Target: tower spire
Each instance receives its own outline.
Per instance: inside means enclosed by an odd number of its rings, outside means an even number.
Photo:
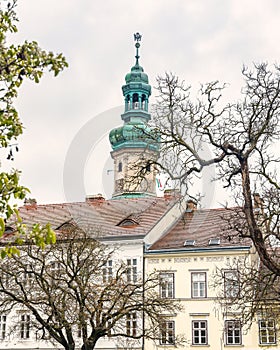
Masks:
[[[136,54],[135,59],[136,57],[136,64],[134,64],[138,66],[139,64],[139,57],[140,59],[139,53],[140,43],[142,36],[139,32],[138,32],[134,34],[134,41],[136,41],[135,48],[136,46]]]
[[[124,113],[120,116],[124,123],[122,126],[111,130],[109,137],[112,148],[111,156],[114,160],[114,189],[113,198],[123,197],[156,196],[155,180],[156,172],[155,168],[151,163],[158,158],[159,148],[159,143],[156,135],[152,128],[148,123],[151,118],[148,110],[149,100],[151,93],[151,86],[149,85],[148,76],[139,64],[139,52],[141,36],[138,31],[134,36],[136,51],[136,62],[129,73],[125,75],[125,85],[121,86],[124,98]],[[148,169],[143,177],[139,176],[138,172],[141,167]]]

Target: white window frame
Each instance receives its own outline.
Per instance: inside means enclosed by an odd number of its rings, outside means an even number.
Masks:
[[[127,282],[137,282],[138,277],[137,272],[138,259],[136,258],[127,258],[126,260],[127,268],[126,272],[127,278]]]
[[[12,277],[11,279],[12,275],[11,277],[7,272],[3,272],[1,276],[1,281],[2,279],[1,283],[4,287],[9,288],[12,286],[10,285],[11,283]]]
[[[159,279],[160,277],[160,294],[161,298],[174,298],[175,293],[174,292],[174,273],[168,272],[160,272]]]
[[[161,329],[160,344],[163,345],[174,345],[175,343],[175,321],[171,320],[168,320],[161,323]]]
[[[3,314],[2,314],[0,316],[0,339],[2,340],[6,338],[7,322],[7,315]]]
[[[208,324],[207,320],[193,320],[192,323],[192,345],[208,345]]]
[[[224,296],[227,298],[237,298],[240,292],[240,287],[239,274],[237,270],[226,270],[223,272],[224,278]]]
[[[51,261],[49,265],[49,269],[50,273],[53,278],[56,278],[60,277],[62,270],[62,263],[60,261],[54,260],[52,261]]]
[[[226,320],[225,323],[225,344],[230,346],[233,345],[242,345],[242,329],[240,320]]]
[[[26,287],[31,287],[32,284],[33,274],[31,270],[31,264],[27,264],[24,269],[23,274],[23,282]]]
[[[194,298],[206,298],[207,296],[207,275],[205,271],[199,271],[195,272],[191,272],[191,297]]]
[[[31,315],[28,313],[22,313],[18,316],[20,317],[19,323],[20,327],[20,339],[24,340],[25,339],[30,339],[31,323]]]
[[[111,260],[106,261],[102,270],[102,278],[104,283],[107,283],[111,281],[113,277],[113,260],[109,259]]]
[[[276,344],[276,330],[275,321],[272,319],[265,319],[267,320],[262,319],[258,321],[259,335],[259,344],[263,345],[270,344]],[[262,340],[265,338],[265,341]]]
[[[127,336],[134,337],[138,336],[137,335],[137,313],[135,312],[133,312],[126,315],[126,332]]]

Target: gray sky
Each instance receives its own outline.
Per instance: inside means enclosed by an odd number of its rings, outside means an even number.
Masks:
[[[171,71],[177,74],[189,84],[198,87],[199,83],[217,79],[230,83],[228,96],[237,97],[242,85],[241,70],[243,64],[250,65],[254,62],[266,61],[272,64],[279,61],[280,53],[280,4],[279,0],[143,0],[139,1],[121,0],[18,0],[19,34],[13,35],[14,41],[37,40],[43,49],[64,53],[70,65],[59,77],[54,78],[49,74],[44,77],[40,84],[25,83],[18,99],[17,104],[25,129],[19,143],[20,149],[13,166],[23,170],[22,182],[32,190],[31,197],[35,197],[39,203],[51,203],[73,200],[83,200],[85,195],[99,192],[108,193],[113,179],[112,173],[106,174],[111,167],[109,160],[110,147],[105,134],[107,128],[121,123],[120,115],[111,109],[123,105],[121,87],[124,82],[124,77],[134,63],[134,51],[133,33],[138,31],[143,35],[140,52],[140,62],[149,76],[151,85],[155,86],[155,77],[167,71]],[[71,160],[72,166],[78,168],[77,174],[68,167],[66,171],[67,182],[72,176],[74,192],[69,194],[69,185],[65,191],[65,178],[63,172],[66,155]],[[83,131],[87,130],[87,139],[92,134],[92,140],[85,140]],[[77,185],[77,178],[83,184]],[[100,125],[103,119],[105,128]]]

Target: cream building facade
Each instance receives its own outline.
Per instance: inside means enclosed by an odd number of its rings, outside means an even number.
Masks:
[[[279,349],[279,343],[277,339],[277,327],[273,319],[263,319],[256,316],[250,328],[242,324],[242,318],[240,312],[234,305],[225,306],[220,302],[225,298],[230,300],[231,296],[235,296],[239,288],[237,265],[250,267],[258,258],[249,241],[226,241],[223,229],[224,224],[223,215],[227,215],[227,210],[221,209],[198,210],[194,209],[187,209],[185,213],[172,229],[157,241],[146,249],[145,256],[146,270],[150,272],[156,270],[163,281],[159,291],[162,297],[173,298],[182,304],[183,309],[179,314],[169,316],[161,338],[158,342],[146,342],[146,349],[152,350],[165,348],[172,349],[203,349],[207,348],[215,350],[240,348],[250,350],[271,348]],[[217,275],[222,276],[217,284]]]

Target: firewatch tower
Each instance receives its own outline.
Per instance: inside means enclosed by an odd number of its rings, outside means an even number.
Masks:
[[[151,86],[149,85],[148,76],[139,64],[139,52],[141,36],[138,32],[134,36],[136,51],[136,63],[125,77],[126,84],[122,86],[122,90],[124,98],[124,113],[120,116],[124,123],[121,127],[111,130],[109,137],[112,148],[111,155],[114,161],[114,189],[113,198],[122,197],[131,197],[156,196],[156,184],[155,186],[156,170],[153,163],[157,160],[159,153],[159,139],[154,129],[147,125],[151,118],[148,111],[149,103],[149,98],[151,94]]]

